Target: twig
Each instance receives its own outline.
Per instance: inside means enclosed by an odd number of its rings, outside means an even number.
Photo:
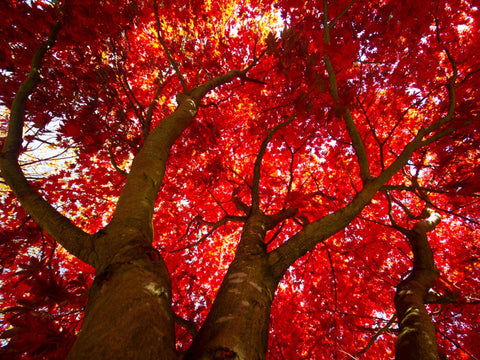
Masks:
[[[276,238],[279,235],[283,228],[285,224],[285,221],[284,221],[271,238],[265,245],[267,246],[271,244]]]
[[[368,344],[360,351],[356,353],[354,357],[355,359],[367,352],[368,350],[375,342],[385,331],[389,330],[390,326],[395,322],[396,318],[396,312],[385,325],[377,331],[377,333],[373,336]]]
[[[324,243],[328,258],[330,266],[333,279],[334,287],[335,311],[334,315],[336,316],[338,310],[338,306],[337,287],[337,282],[334,268],[332,258],[330,252],[330,250],[326,247],[325,243]]]
[[[471,359],[476,360],[480,360],[472,354],[460,345],[459,343],[452,339],[447,335],[445,333],[438,329],[435,330],[459,349],[469,356]]]
[[[145,120],[143,114],[143,110],[141,105],[138,100],[135,96],[131,88],[125,73],[123,69],[120,75],[120,82],[121,86],[125,93],[134,111],[143,127],[145,124]]]
[[[332,28],[339,19],[349,10],[356,0],[352,0],[347,6],[335,19],[331,21],[328,25],[329,28]]]
[[[157,34],[160,42],[165,51],[166,54],[171,64],[174,68],[177,75],[181,83],[184,93],[188,93],[188,88],[184,79],[175,60],[172,56],[161,34],[161,25],[159,16],[158,11],[157,1],[153,0],[155,15],[157,27]]]
[[[202,236],[202,237],[192,244],[170,251],[170,253],[173,253],[185,250],[196,246],[202,242],[206,239],[217,229],[221,226],[225,224],[229,221],[236,222],[243,222],[246,220],[245,217],[233,216],[226,216],[221,219],[215,223],[209,223],[212,225],[212,229],[206,234]]]

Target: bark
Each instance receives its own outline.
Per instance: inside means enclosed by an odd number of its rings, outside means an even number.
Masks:
[[[427,240],[427,232],[433,229],[440,222],[440,216],[430,210],[430,217],[417,223],[411,231],[404,231],[410,243],[414,258],[413,270],[409,276],[398,285],[394,301],[397,313],[399,326],[399,334],[396,342],[395,355],[396,360],[416,359],[421,360],[433,360],[438,359],[438,351],[435,336],[435,330],[424,304],[428,292],[438,273],[434,264],[433,255]]]
[[[10,111],[8,130],[0,155],[0,165],[1,175],[12,190],[22,206],[42,229],[59,243],[73,255],[95,267],[96,260],[93,251],[94,247],[93,237],[79,229],[47,202],[42,197],[27,181],[18,163],[18,159],[22,145],[26,103],[29,96],[33,93],[41,79],[40,71],[44,58],[49,50],[54,44],[61,26],[60,22],[56,22],[51,29],[48,39],[43,42],[34,53],[28,77],[23,81],[14,97]]]
[[[192,123],[203,98],[208,92],[245,74],[245,71],[233,70],[226,74],[219,76],[208,81],[186,94],[177,94],[178,107],[174,112],[166,117],[151,131],[144,144],[132,163],[132,167],[115,209],[113,217],[108,227],[121,228],[122,236],[113,238],[109,244],[108,251],[115,253],[128,243],[131,238],[138,235],[138,230],[141,230],[145,244],[150,245],[153,238],[152,218],[156,199],[165,173],[167,160],[171,147],[187,127]]]
[[[174,332],[174,319],[171,307],[171,285],[168,271],[158,251],[150,247],[145,247],[143,243],[134,242],[115,255],[114,259],[105,267],[96,274],[95,280],[90,292],[87,308],[85,312],[81,331],[67,359],[71,360],[88,359],[136,359],[140,360],[155,359],[167,360],[176,359]]]
[[[267,350],[270,311],[275,289],[280,279],[273,276],[266,257],[265,235],[268,228],[268,221],[264,215],[258,212],[249,217],[245,225],[235,258],[229,268],[205,322],[201,328],[191,347],[183,359],[200,360],[227,359],[246,360],[265,359]]]
[[[193,121],[202,98],[209,91],[245,73],[235,70],[211,80],[192,91],[190,95],[182,94],[177,95],[179,105],[173,113],[162,120],[147,138],[144,145],[134,160],[111,221],[106,228],[96,233],[95,252],[97,258],[96,275],[93,287],[90,294],[80,334],[68,357],[69,360],[90,359],[176,359],[174,321],[174,316],[171,307],[171,287],[169,274],[161,256],[151,245],[153,240],[152,218],[156,199],[166,168],[166,163],[170,149],[181,134]]]

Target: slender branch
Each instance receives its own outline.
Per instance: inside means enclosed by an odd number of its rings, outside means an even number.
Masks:
[[[357,98],[356,96],[358,104],[359,102],[360,108],[361,110],[364,115],[365,119],[376,142],[379,148],[380,163],[382,171],[385,167],[384,156],[383,150],[384,142],[381,142],[377,135],[374,127],[363,104],[360,99],[358,95]]]
[[[288,118],[271,129],[262,143],[259,151],[257,155],[254,167],[254,172],[253,176],[251,192],[252,200],[252,209],[259,209],[259,192],[260,172],[262,160],[265,154],[267,147],[273,136],[275,132],[276,132],[287,125],[293,121],[297,114],[293,114]]]
[[[444,85],[440,85],[435,87],[429,92],[424,96],[411,104],[405,109],[399,117],[395,124],[391,129],[388,134],[385,138],[382,144],[386,144],[388,140],[392,137],[394,133],[397,128],[401,123],[403,119],[408,113],[411,109],[416,107],[417,106],[418,106],[434,93],[433,92],[442,87]]]
[[[393,213],[392,205],[392,201],[391,196],[387,190],[385,193],[387,198],[388,204],[388,215],[391,222],[391,227],[400,232],[404,234],[404,235],[408,235],[408,230],[407,230],[403,228],[399,225],[398,224],[394,218]]]
[[[199,239],[193,243],[189,245],[170,251],[172,253],[173,253],[185,250],[196,246],[201,243],[217,230],[220,226],[224,225],[228,222],[230,221],[235,222],[246,222],[246,217],[232,216],[227,215],[215,223],[210,223],[208,224],[212,225],[212,229],[209,231]]]
[[[267,241],[265,245],[267,246],[271,244],[277,237],[281,232],[285,224],[285,220],[272,236],[269,240],[270,241]]]
[[[155,14],[157,29],[157,34],[160,42],[165,51],[165,52],[179,79],[181,83],[184,93],[188,93],[188,88],[184,79],[175,60],[172,56],[169,50],[161,33],[161,25],[158,10],[157,0],[153,0]]]
[[[342,159],[341,164],[342,168],[346,173],[349,179],[351,187],[353,188],[356,193],[358,193],[359,192],[356,187],[354,181],[354,180],[347,168],[346,168],[344,163]]]
[[[355,2],[357,0],[352,0],[342,12],[333,20],[329,23],[328,27],[331,28],[332,28],[339,19],[348,11]]]
[[[388,331],[390,328],[394,323],[396,319],[396,314],[394,314],[386,324],[376,332],[369,342],[361,351],[357,352],[354,356],[355,359],[366,353],[368,350],[384,332]]]
[[[337,281],[334,268],[333,261],[329,250],[328,247],[325,247],[327,254],[330,266],[333,279],[334,287],[334,297],[335,303],[334,310],[335,308],[334,314],[336,314],[338,309],[338,305],[337,286]]]
[[[456,87],[456,81],[458,77],[458,71],[456,63],[451,54],[449,50],[444,45],[444,50],[450,63],[452,67],[453,73],[446,85],[448,93],[449,105],[447,113],[444,117],[437,121],[432,124],[425,129],[425,135],[428,135],[445,125],[452,120],[455,112],[456,102],[456,95],[455,91]],[[454,129],[446,129],[424,140],[422,145],[427,145],[433,142],[438,140],[438,139],[451,133]],[[442,45],[439,28],[438,20],[436,19],[437,42]]]
[[[344,120],[354,148],[358,161],[360,169],[360,175],[364,183],[368,181],[371,178],[367,153],[362,139],[353,119],[353,117],[348,107],[345,106],[345,109],[342,116]],[[341,105],[341,100],[338,93],[338,87],[335,72],[332,64],[328,55],[324,55],[323,57],[330,84],[330,93],[336,105]],[[328,20],[328,12],[327,1],[323,0],[324,12],[323,20],[324,36],[324,41],[325,45],[330,45],[330,40]]]
[[[471,359],[475,360],[479,360],[479,358],[475,357],[473,354],[468,351],[463,347],[456,341],[452,339],[446,334],[440,330],[438,329],[436,329],[437,332],[463,352],[468,355]]]
[[[401,184],[397,185],[386,185],[382,186],[382,190],[395,190],[404,191],[415,192],[419,190],[426,192],[434,193],[445,194],[447,191],[439,189],[423,187],[412,186],[408,185]]]
[[[222,210],[225,214],[229,214],[228,213],[225,208],[224,208],[222,204],[215,196],[211,190],[212,189],[207,188],[207,190],[212,198],[213,198],[215,202]]]
[[[143,114],[143,110],[141,105],[135,96],[130,86],[126,76],[123,70],[122,69],[122,73],[119,78],[121,87],[124,91],[127,98],[139,120],[142,126],[144,126],[145,122],[145,120]]]
[[[477,69],[467,73],[463,78],[462,80],[458,82],[458,84],[454,87],[457,88],[463,84],[465,82],[472,76],[477,73],[480,72],[480,68]]]
[[[430,207],[436,210],[447,213],[453,216],[458,217],[464,220],[472,223],[478,225],[480,225],[480,222],[476,220],[470,218],[453,211],[445,209],[443,209],[439,207],[434,204],[429,200],[427,202]]]
[[[122,176],[126,177],[128,176],[128,172],[125,171],[119,167],[115,160],[111,144],[110,144],[108,148],[108,153],[111,163],[115,170],[121,174]]]
[[[150,103],[147,110],[145,117],[144,123],[142,127],[142,135],[144,139],[145,140],[149,133],[153,115],[154,109],[158,102],[161,96],[163,88],[164,88],[166,84],[166,80],[165,82],[159,81],[157,87],[154,97]]]

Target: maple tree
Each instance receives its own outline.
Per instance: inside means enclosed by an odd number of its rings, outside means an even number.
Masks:
[[[391,359],[477,359],[480,355],[479,235],[480,113],[480,9],[473,1],[264,1],[75,1],[1,1],[2,22],[0,26],[1,169],[1,358],[57,359],[125,359]]]

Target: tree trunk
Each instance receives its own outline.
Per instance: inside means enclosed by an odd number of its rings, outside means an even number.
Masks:
[[[171,285],[168,271],[158,251],[145,245],[126,245],[107,266],[97,272],[89,297],[80,334],[67,359],[71,360],[86,359],[104,360],[119,359],[157,360],[162,359],[169,360],[176,359],[173,314],[171,308]]]
[[[395,360],[438,360],[438,351],[435,336],[435,329],[424,304],[424,300],[433,282],[438,274],[435,266],[432,252],[427,240],[427,232],[433,229],[440,221],[440,215],[429,210],[429,218],[418,222],[411,231],[404,231],[410,243],[414,257],[414,261],[412,273],[398,285],[394,301],[397,313],[399,326],[399,334],[396,341]]]
[[[424,304],[424,297],[427,293],[428,289],[419,281],[411,277],[399,284],[394,300],[399,322],[399,334],[396,341],[395,360],[438,360],[438,352],[435,337],[435,330]]]
[[[264,241],[266,232],[266,226],[261,216],[251,216],[247,221],[234,260],[231,264],[205,322],[194,340],[192,345],[183,359],[188,360],[204,360],[225,359],[248,360],[266,359],[270,311],[275,289],[278,283],[279,279],[274,278],[267,263],[266,248]]]

